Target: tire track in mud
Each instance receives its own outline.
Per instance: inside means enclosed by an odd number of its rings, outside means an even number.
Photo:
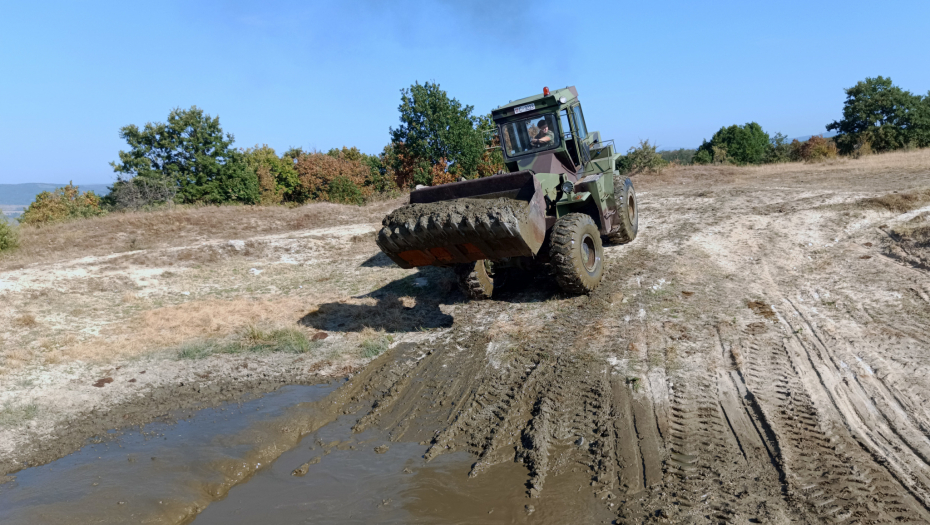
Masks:
[[[750,335],[747,340],[743,369],[747,384],[754,392],[767,425],[776,439],[788,487],[788,499],[796,502],[822,519],[837,522],[849,521],[866,523],[911,520],[917,515],[926,520],[927,514],[921,503],[909,494],[910,488],[901,484],[889,471],[887,462],[883,465],[872,458],[881,456],[870,451],[859,437],[853,434],[833,396],[835,391],[823,382],[811,360],[810,349],[799,343],[798,331],[780,317],[781,322],[788,326],[792,335],[779,341],[777,335],[769,333],[762,337]]]
[[[669,458],[665,465],[666,488],[678,497],[671,503],[685,509],[685,513],[705,516],[716,522],[744,522],[748,519],[776,521],[784,518],[788,511],[783,498],[784,476],[770,451],[770,439],[762,430],[751,395],[737,372],[718,328],[715,340],[702,342],[716,345],[712,350],[691,357],[696,367],[688,371],[688,377],[676,376],[669,388],[671,395],[669,445]]]
[[[873,374],[857,374],[851,371],[848,364],[837,356],[836,340],[817,328],[807,315],[790,300],[785,300],[797,318],[792,325],[789,316],[781,318],[795,336],[785,344],[795,346],[798,368],[802,379],[815,389],[819,385],[821,402],[861,446],[866,451],[881,464],[882,469],[871,468],[878,473],[881,485],[890,493],[899,492],[904,489],[915,501],[902,498],[901,504],[912,508],[926,519],[930,519],[928,508],[930,497],[927,459],[930,455],[930,441],[901,408],[899,403],[880,381],[873,380]],[[810,335],[804,335],[805,328]]]

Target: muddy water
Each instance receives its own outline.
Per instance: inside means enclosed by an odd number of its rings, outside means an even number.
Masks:
[[[352,435],[355,417],[347,416],[307,437],[297,448],[283,454],[272,466],[260,472],[246,483],[233,488],[225,499],[212,504],[195,519],[194,524],[309,523],[563,523],[579,519],[588,524],[611,519],[587,492],[579,493],[587,479],[554,479],[552,483],[565,489],[558,491],[569,497],[561,500],[532,500],[526,497],[527,468],[514,462],[494,466],[477,479],[468,476],[475,457],[465,452],[449,453],[426,463],[422,456],[427,446],[408,442],[391,442],[385,433],[374,430]]]
[[[254,523],[259,521],[289,523],[558,523],[580,519],[586,522],[609,522],[611,517],[584,487],[588,484],[587,476],[557,475],[549,482],[566,498],[532,499],[526,497],[527,468],[513,461],[493,466],[476,479],[468,476],[476,459],[467,452],[451,452],[427,462],[423,456],[428,446],[421,442],[391,441],[389,434],[380,429],[352,432],[359,414],[345,411],[337,384],[316,386],[290,386],[249,402],[176,415],[168,421],[119,433],[50,464],[18,472],[13,482],[0,485],[0,523]],[[304,434],[292,441],[280,440],[281,434]],[[325,414],[334,406],[338,415]]]
[[[125,432],[101,443],[89,444],[75,453],[43,466],[19,471],[13,481],[0,485],[0,523],[118,523],[143,520],[166,523],[179,522],[196,513],[232,483],[245,478],[256,468],[260,470],[262,443],[249,440],[247,436],[260,436],[264,426],[283,417],[301,403],[323,399],[337,387],[333,385],[289,386],[255,400],[202,410],[187,419],[153,424]],[[238,472],[230,472],[231,465],[242,465]],[[192,414],[182,413],[166,419],[172,420]]]

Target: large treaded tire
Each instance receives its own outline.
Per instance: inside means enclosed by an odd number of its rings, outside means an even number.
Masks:
[[[455,266],[454,270],[458,279],[459,288],[466,297],[473,300],[482,300],[491,298],[494,287],[494,280],[488,269],[485,260],[480,260],[473,264],[460,264]]]
[[[592,292],[600,283],[604,270],[603,250],[599,230],[590,216],[579,213],[571,213],[559,219],[553,227],[551,238],[550,257],[556,280],[561,288],[568,293],[583,294]]]
[[[638,231],[638,205],[632,182],[630,178],[614,175],[614,189],[615,201],[618,207],[617,214],[620,222],[619,229],[607,236],[607,241],[611,244],[625,244],[631,242],[636,238]]]

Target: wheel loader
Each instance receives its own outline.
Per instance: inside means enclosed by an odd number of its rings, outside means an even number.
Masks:
[[[453,268],[463,291],[470,299],[488,299],[507,271],[532,270],[546,265],[562,289],[573,294],[590,293],[600,284],[604,271],[603,243],[624,244],[634,240],[638,230],[637,200],[631,181],[616,170],[618,155],[612,140],[602,140],[598,131],[588,132],[576,88],[550,90],[493,109],[506,169],[493,176],[416,189],[410,193],[409,203],[386,215],[376,243],[386,255],[403,269],[432,265]]]

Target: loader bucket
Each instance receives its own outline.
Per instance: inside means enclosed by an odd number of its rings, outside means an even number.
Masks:
[[[484,259],[498,260],[509,257],[535,255],[544,241],[546,228],[544,199],[539,182],[530,169],[519,172],[495,175],[490,177],[420,189],[410,193],[410,203],[390,213],[383,221],[383,227],[378,234],[377,243],[384,253],[403,269],[424,266],[449,266],[461,263],[469,263]]]

